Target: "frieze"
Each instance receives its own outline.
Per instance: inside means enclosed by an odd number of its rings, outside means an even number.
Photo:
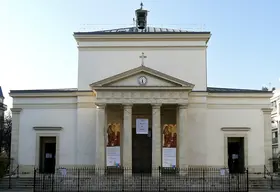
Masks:
[[[117,91],[99,91],[97,94],[97,99],[113,98],[117,99],[122,98],[128,98],[132,99],[137,98],[148,98],[146,99],[153,98],[160,98],[165,99],[176,98],[180,99],[184,98],[188,98],[188,92],[184,91],[132,91],[128,92],[124,91],[125,92]]]
[[[97,102],[112,103],[120,103],[124,102],[133,103],[176,103],[180,102],[185,103],[188,101],[188,92],[186,91],[100,91],[98,92],[97,93]]]

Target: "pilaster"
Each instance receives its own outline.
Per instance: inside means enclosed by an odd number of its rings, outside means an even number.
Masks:
[[[273,158],[272,157],[272,138],[271,121],[271,115],[272,109],[270,108],[262,108],[263,115],[264,121],[264,144],[265,160],[265,164],[270,172],[272,171],[272,165],[269,159]]]
[[[162,151],[161,138],[161,104],[153,104],[152,107],[152,165],[153,171],[156,170],[156,174],[158,174],[158,171],[154,168],[161,166],[161,155]]]
[[[130,170],[132,169],[132,105],[130,104],[124,104],[123,107],[123,151],[123,159],[122,157],[123,162],[122,165]]]
[[[178,110],[179,116],[179,127],[178,132],[179,142],[178,140],[179,145],[177,148],[179,147],[179,168],[186,168],[188,164],[187,160],[188,150],[187,133],[188,135],[187,128],[187,119],[188,105],[186,104],[179,104],[178,108],[180,109]]]
[[[23,110],[20,108],[11,108],[12,114],[12,125],[11,142],[11,158],[13,158],[13,167],[16,167],[19,163],[19,158],[18,160],[19,154],[19,137],[20,119],[20,112]]]
[[[105,131],[105,109],[106,105],[104,104],[99,104],[97,105],[96,118],[96,152],[95,156],[96,160],[95,163],[97,168],[105,169],[105,151],[106,150],[105,141],[106,136]]]

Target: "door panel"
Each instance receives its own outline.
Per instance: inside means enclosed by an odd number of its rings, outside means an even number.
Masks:
[[[150,128],[149,130],[149,134],[136,134],[136,129],[133,129],[132,136],[132,172],[134,173],[138,173],[142,172],[143,173],[151,173],[152,165],[152,132]]]
[[[46,173],[54,173],[55,171],[55,164],[56,148],[56,144],[54,143],[45,143],[45,153],[44,157],[45,159],[44,164],[45,162],[44,171]]]

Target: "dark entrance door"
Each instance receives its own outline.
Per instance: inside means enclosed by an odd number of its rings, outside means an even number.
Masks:
[[[40,156],[39,163],[40,173],[53,173],[55,172],[56,158],[56,137],[40,137]]]
[[[152,131],[150,128],[148,134],[136,134],[136,130],[137,129],[133,128],[132,135],[132,172],[135,173],[151,173],[152,171]]]
[[[244,173],[245,169],[244,154],[244,138],[242,137],[231,137],[229,138],[228,139],[228,165],[230,173]]]
[[[54,173],[55,171],[55,165],[56,149],[56,143],[45,143],[45,149],[44,170],[45,173]]]

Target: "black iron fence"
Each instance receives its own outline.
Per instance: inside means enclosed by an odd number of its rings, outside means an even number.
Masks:
[[[12,167],[12,162],[11,160],[9,169],[5,169],[6,173],[2,179],[0,177],[0,190],[12,189],[16,189],[20,190],[25,189],[36,191],[232,191],[244,191],[271,190],[280,191],[280,173],[271,173],[267,167],[265,166],[241,173],[230,174],[227,169],[209,168],[179,168],[165,169],[160,167],[152,169],[152,173],[146,173],[142,172],[134,173],[132,168],[92,168],[60,168],[55,170],[55,173],[41,173],[38,168],[31,172],[25,172],[19,171],[19,166]]]
[[[72,168],[70,169],[60,168],[53,174],[40,173],[38,169],[34,169],[33,186],[34,191],[206,191],[248,191],[248,173],[247,169],[244,173],[234,174],[230,174],[227,169],[207,168],[187,168],[185,169],[181,168],[163,169],[160,167],[152,169],[152,173],[133,173],[132,168],[102,168]]]

